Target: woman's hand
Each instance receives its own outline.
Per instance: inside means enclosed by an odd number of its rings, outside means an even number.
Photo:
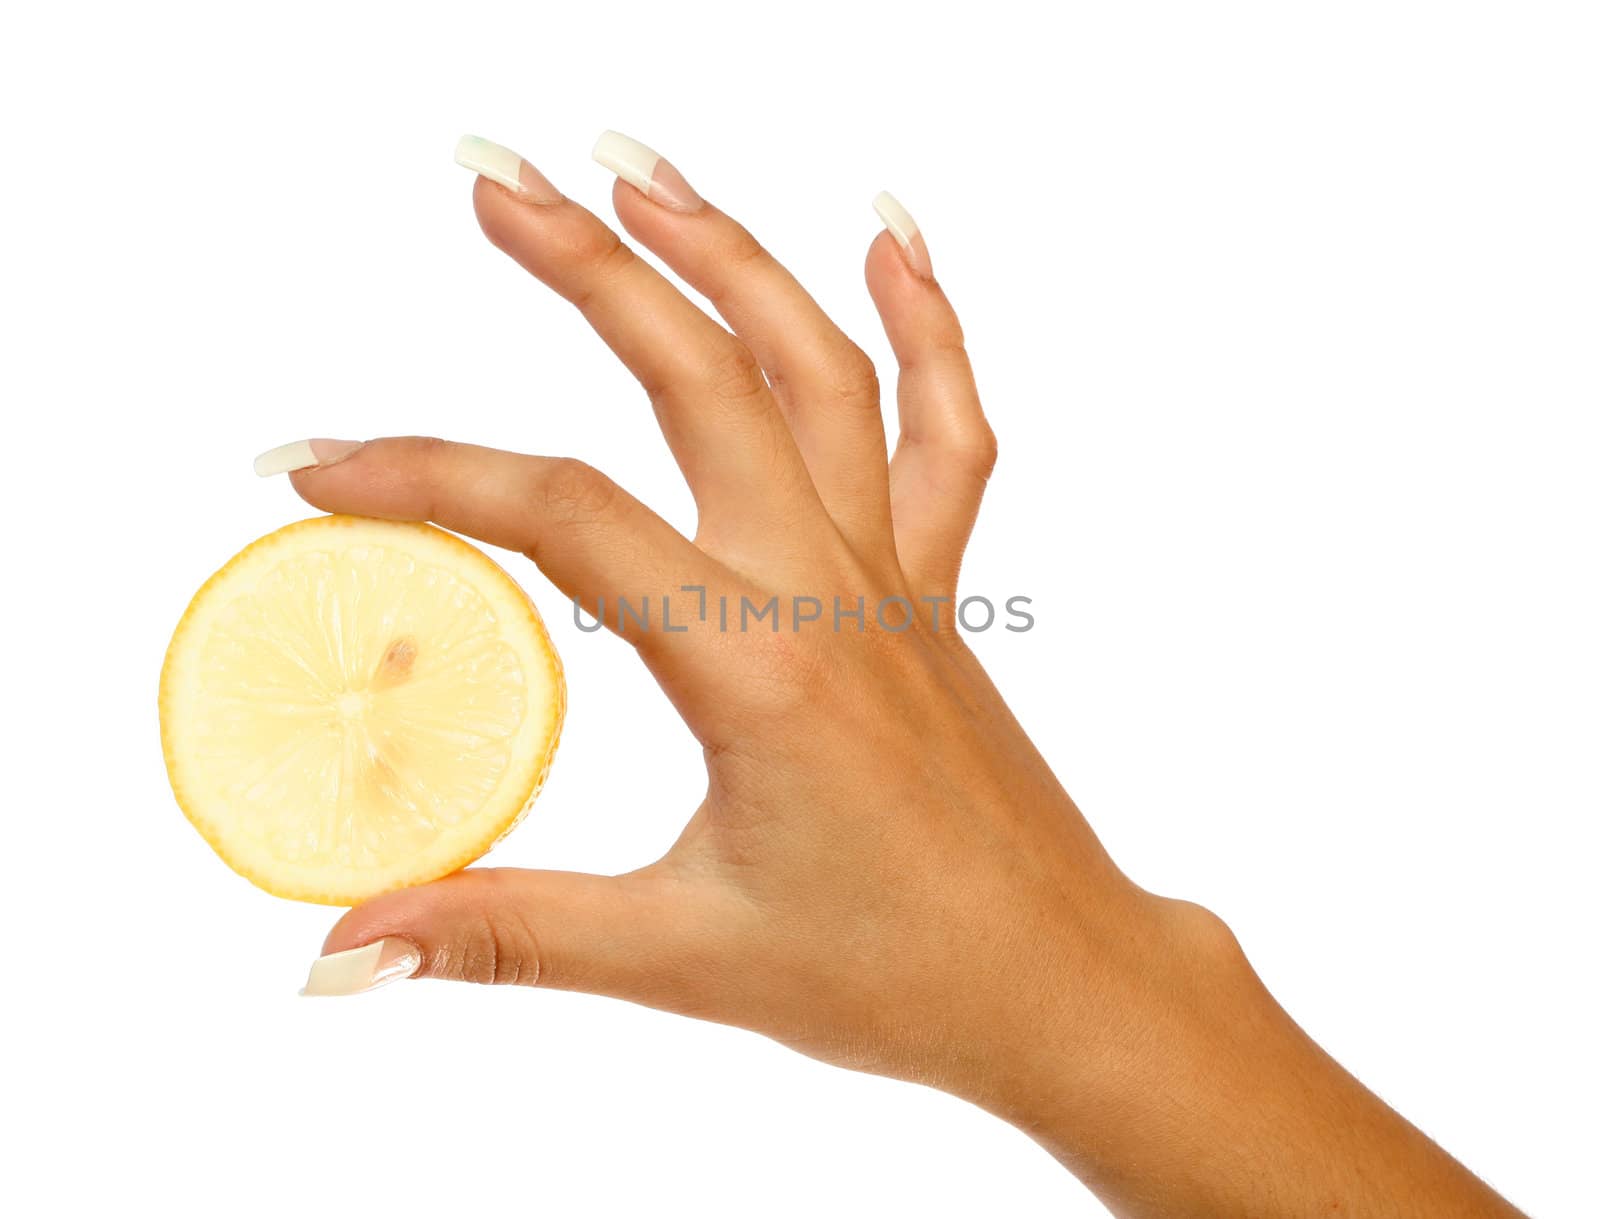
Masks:
[[[473,201],[488,239],[578,308],[644,387],[699,508],[692,541],[587,464],[414,438],[310,446],[323,462],[292,474],[298,493],[325,510],[426,521],[529,555],[552,581],[634,645],[705,750],[707,792],[666,857],[621,877],[485,868],[377,899],[345,915],[326,941],[329,955],[386,939],[382,970],[350,976],[350,957],[318,962],[310,989],[350,991],[399,974],[588,990],[756,1030],[833,1063],[925,1082],[968,1098],[1028,1129],[1124,1214],[1310,1214],[1335,1202],[1368,1215],[1410,1196],[1495,1213],[1493,1196],[1316,1050],[1264,993],[1223,924],[1199,907],[1146,894],[1116,868],[961,639],[954,621],[957,572],[996,455],[953,310],[933,277],[927,247],[903,208],[880,196],[887,226],[867,253],[866,279],[899,364],[899,439],[889,456],[873,366],[780,264],[649,149],[608,133],[595,155],[619,174],[613,203],[624,228],[716,307],[731,334],[516,154],[469,138],[457,156],[479,173]],[[649,627],[618,618],[618,597],[652,602]],[[661,623],[662,598],[671,597],[673,630]]]

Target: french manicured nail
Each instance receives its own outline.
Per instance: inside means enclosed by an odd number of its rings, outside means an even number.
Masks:
[[[552,204],[564,201],[561,192],[534,167],[514,151],[477,136],[465,135],[459,139],[455,152],[456,163],[504,187],[528,202],[539,204]]]
[[[414,975],[421,966],[422,958],[420,950],[406,939],[387,937],[365,946],[322,956],[313,963],[307,981],[300,994],[304,996],[338,996],[362,993]]]
[[[899,246],[908,265],[916,274],[925,279],[932,280],[933,271],[925,242],[913,217],[895,197],[885,191],[878,194],[873,200],[874,209]]]
[[[254,472],[261,477],[268,477],[300,470],[331,465],[349,456],[362,446],[362,442],[326,439],[312,439],[293,442],[266,451],[254,459]]]
[[[593,159],[654,202],[670,210],[684,213],[697,211],[704,206],[704,201],[675,167],[647,146],[615,131],[606,131],[599,138],[592,151]]]

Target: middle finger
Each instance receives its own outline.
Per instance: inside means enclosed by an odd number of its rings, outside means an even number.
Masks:
[[[457,149],[457,162],[479,173],[473,200],[480,225],[492,243],[574,305],[645,388],[656,410],[662,430],[696,500],[704,532],[760,538],[791,535],[810,516],[823,517],[821,506],[792,436],[749,349],[697,307],[590,212],[564,197],[534,168],[511,151],[467,136]]]

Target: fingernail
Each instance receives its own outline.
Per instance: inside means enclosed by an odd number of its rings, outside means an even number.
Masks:
[[[878,194],[873,200],[874,209],[899,246],[908,265],[916,274],[925,279],[933,280],[931,260],[917,224],[911,215],[899,201],[886,191]]]
[[[562,202],[564,198],[558,189],[533,166],[512,150],[476,136],[467,135],[460,137],[455,152],[456,163],[504,187],[528,202],[545,205]]]
[[[704,206],[704,201],[675,167],[646,145],[615,131],[606,131],[599,138],[592,151],[593,159],[658,204],[670,210],[685,213],[697,211]]]
[[[414,975],[421,966],[421,950],[405,939],[387,937],[365,946],[322,956],[313,963],[306,984],[300,992],[301,996],[341,996],[362,993]]]
[[[311,439],[297,441],[268,450],[254,459],[253,467],[256,474],[263,478],[310,468],[329,466],[349,456],[362,446],[362,442],[326,439]]]

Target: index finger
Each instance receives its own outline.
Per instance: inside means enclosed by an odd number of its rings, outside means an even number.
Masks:
[[[424,437],[381,438],[363,443],[317,440],[289,444],[257,460],[262,474],[289,472],[296,491],[312,505],[330,511],[390,519],[431,521],[447,529],[527,555],[563,592],[575,597],[592,616],[604,597],[606,624],[640,647],[664,647],[680,634],[621,629],[615,614],[619,595],[634,599],[687,584],[707,584],[715,563],[656,514],[600,472],[575,459],[532,456]]]

